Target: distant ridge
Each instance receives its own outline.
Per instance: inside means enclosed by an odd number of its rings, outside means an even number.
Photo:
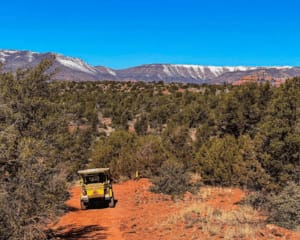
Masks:
[[[256,79],[251,76],[257,76],[257,81],[263,81],[266,79],[269,81],[285,81],[285,79],[296,76],[300,76],[300,67],[286,66],[255,67],[239,66],[206,66],[196,65],[174,64],[148,64],[119,70],[115,70],[104,66],[92,66],[78,58],[63,56],[65,55],[50,52],[46,53],[40,53],[29,51],[7,50],[0,50],[0,61],[3,65],[2,71],[15,71],[19,68],[27,68],[35,66],[43,59],[49,57],[55,57],[53,68],[60,68],[59,72],[54,78],[54,80],[77,81],[92,81],[107,80],[130,81],[143,81],[147,82],[156,81],[205,84],[211,84],[234,83],[246,79]]]

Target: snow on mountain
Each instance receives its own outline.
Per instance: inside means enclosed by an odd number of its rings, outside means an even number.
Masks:
[[[16,51],[2,50],[4,51],[0,51],[0,62],[4,63],[6,60],[6,58],[12,56],[10,55],[16,53]]]
[[[172,64],[150,64],[146,65],[143,65],[118,71],[118,75],[123,79],[134,79],[146,81],[162,81],[171,82],[173,81],[184,82],[203,83],[210,80],[220,76],[226,72],[245,71],[256,69],[258,68],[253,67],[245,67],[241,66],[235,67],[229,67],[207,66],[196,65]]]
[[[54,61],[52,69],[59,69],[58,73],[55,75],[55,79],[61,80],[74,81],[93,81],[106,79],[109,80],[114,80],[116,73],[112,69],[106,68],[103,70],[99,70],[95,67],[88,64],[78,58],[74,58],[65,56],[61,54],[53,53],[50,52],[46,53],[39,53],[28,51],[20,51],[4,50],[0,50],[0,61],[4,64],[3,71],[11,71],[15,72],[19,68],[28,68],[36,66],[42,59],[49,58],[54,56]]]
[[[103,66],[96,66],[95,68],[97,69],[98,73],[105,74],[109,76],[114,78],[114,80],[116,76],[117,78],[117,74],[116,71],[110,68]]]
[[[27,52],[26,54],[26,58],[27,57],[29,62],[32,62],[33,60],[33,53],[31,52]]]
[[[190,75],[191,77],[198,78],[206,78],[206,75],[211,74],[212,74],[216,77],[218,77],[227,72],[241,72],[253,70],[264,69],[290,69],[294,67],[288,66],[278,66],[258,67],[236,66],[204,66],[200,65],[168,64],[163,64],[163,71],[169,76],[177,75],[186,76],[186,74]]]
[[[217,77],[221,75],[226,72],[242,71],[246,71],[250,70],[257,69],[256,67],[248,67],[240,66],[232,67],[224,66],[226,67],[218,66],[211,66],[191,65],[171,64],[163,64],[164,72],[169,76],[177,75],[186,76],[187,74],[192,77],[196,79],[199,78],[206,78],[206,74],[211,74]]]
[[[207,66],[197,65],[175,64],[148,64],[116,71],[119,79],[127,80],[148,81],[155,81],[191,83],[222,83],[226,82],[230,83],[239,80],[241,77],[259,73],[257,72],[265,71],[266,75],[277,78],[286,78],[300,75],[300,68],[288,66],[251,67],[243,66]]]
[[[109,74],[116,76],[117,75],[116,72],[109,68],[106,68],[106,70],[107,70]]]
[[[79,71],[95,75],[97,74],[97,70],[93,67],[92,67],[81,60],[77,58],[73,58],[62,56],[64,55],[56,54],[56,59],[59,63],[68,68],[70,68],[76,71]]]
[[[78,58],[68,57],[61,54],[53,53],[39,53],[28,51],[4,50],[0,50],[0,62],[4,64],[2,71],[15,71],[19,68],[28,68],[36,66],[43,58],[54,57],[54,63],[52,69],[58,68],[59,72],[55,75],[54,79],[70,81],[95,81],[99,80],[144,81],[148,82],[153,81],[192,83],[222,83],[224,82],[233,83],[245,76],[253,75],[257,75],[263,71],[267,76],[277,78],[285,79],[291,77],[300,76],[300,67],[284,66],[254,67],[240,66],[206,66],[198,65],[176,64],[147,64],[120,70],[116,70],[103,66],[92,66]]]

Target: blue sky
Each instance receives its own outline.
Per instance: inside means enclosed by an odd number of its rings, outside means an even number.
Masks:
[[[29,50],[41,52],[56,52],[71,56],[78,57],[93,65],[104,65],[114,68],[120,68],[149,63],[172,63],[214,65],[291,65],[300,66],[300,1],[292,0],[259,0],[233,0],[229,1],[221,0],[184,0],[180,1],[162,0],[87,0],[83,1],[69,0],[39,0],[13,1],[1,1],[0,6],[0,49],[14,49]]]

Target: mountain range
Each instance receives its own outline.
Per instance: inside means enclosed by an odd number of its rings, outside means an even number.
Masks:
[[[2,71],[15,71],[20,68],[22,69],[36,66],[44,58],[54,57],[53,69],[58,68],[59,70],[52,80],[79,81],[94,81],[105,80],[128,81],[144,81],[148,82],[152,81],[175,82],[187,83],[208,84],[236,83],[249,77],[258,81],[263,81],[267,79],[271,81],[285,81],[285,79],[300,75],[300,67],[286,66],[253,67],[241,66],[207,66],[195,65],[173,64],[148,64],[117,70],[103,66],[92,66],[80,59],[66,56],[55,53],[39,53],[30,51],[0,50],[0,62],[3,64]]]

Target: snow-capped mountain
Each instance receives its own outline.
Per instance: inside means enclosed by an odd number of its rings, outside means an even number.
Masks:
[[[236,67],[226,67],[210,66],[190,65],[168,64],[147,64],[149,65],[144,65],[127,69],[117,71],[118,74],[122,79],[129,80],[133,79],[147,81],[183,82],[203,83],[209,81],[218,77],[227,72],[245,71],[254,70],[258,68],[252,67],[244,67],[240,66]]]
[[[257,79],[262,81],[265,75],[269,78],[283,81],[288,78],[296,76],[300,76],[300,67],[282,66],[258,67],[234,66],[212,66],[190,65],[168,64],[149,64],[116,71],[119,79],[126,80],[149,81],[179,82],[198,83],[198,84],[205,83],[210,84],[233,83],[246,76],[257,76]]]
[[[54,56],[54,63],[52,69],[57,68],[60,70],[55,76],[55,80],[78,81],[116,80],[125,81],[155,81],[191,83],[229,83],[233,83],[246,76],[262,76],[266,75],[270,78],[283,79],[296,76],[300,76],[300,67],[283,66],[265,67],[227,66],[211,66],[191,65],[169,64],[148,64],[120,70],[116,70],[103,66],[92,66],[78,58],[69,57],[55,53],[39,53],[27,51],[0,50],[0,60],[3,64],[2,71],[15,71],[19,68],[28,68],[37,65],[42,59]]]
[[[114,71],[108,68],[104,67],[95,67],[90,65],[78,58],[74,58],[65,56],[60,54],[52,53],[39,53],[27,51],[22,51],[0,50],[0,60],[3,64],[3,71],[11,71],[15,72],[19,68],[29,68],[37,65],[42,59],[47,58],[54,57],[54,63],[52,69],[56,68],[60,71],[55,75],[55,79],[71,81],[83,81],[100,80],[105,79],[114,80],[116,75]]]

